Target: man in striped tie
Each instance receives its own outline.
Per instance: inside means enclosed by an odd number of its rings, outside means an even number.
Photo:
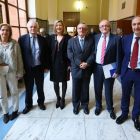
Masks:
[[[140,125],[139,121],[140,111],[140,48],[139,50],[140,44],[140,16],[137,16],[132,19],[132,29],[134,33],[126,36],[123,39],[122,46],[122,50],[123,58],[121,71],[122,89],[122,93],[121,108],[122,112],[121,116],[118,117],[116,121],[117,124],[121,124],[128,118],[129,108],[130,98],[132,86],[134,85],[134,106],[132,112],[132,119],[134,123],[135,128],[139,131],[140,131]]]
[[[101,34],[98,34],[94,36],[95,48],[94,55],[95,53],[95,64],[93,65],[94,77],[94,84],[95,94],[96,104],[95,115],[99,115],[101,111],[102,107],[102,92],[103,84],[104,82],[105,90],[105,94],[107,106],[107,109],[110,114],[110,117],[113,119],[117,118],[116,117],[114,112],[113,103],[113,87],[115,78],[116,78],[119,76],[121,67],[121,42],[120,37],[117,36],[110,33],[110,28],[111,30],[110,23],[108,20],[102,20],[99,24],[99,28],[101,32]],[[113,63],[116,62],[116,69],[112,77],[112,78],[105,79],[102,66],[105,65]]]

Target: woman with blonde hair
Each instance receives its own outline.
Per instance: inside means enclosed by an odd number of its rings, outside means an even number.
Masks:
[[[18,116],[19,100],[18,89],[17,84],[17,80],[21,79],[21,78],[23,75],[23,63],[21,54],[20,47],[17,41],[11,38],[12,34],[12,30],[10,25],[5,23],[1,24],[0,25],[0,101],[4,115],[3,121],[5,122],[3,123],[8,123],[9,120],[13,120],[14,119]],[[10,118],[9,115],[9,111],[7,95],[7,84],[8,84],[12,98],[13,112]]]
[[[63,21],[61,20],[56,20],[54,26],[54,33],[55,34],[51,35],[50,40],[51,58],[50,78],[51,82],[52,80],[54,84],[54,89],[57,97],[56,108],[60,107],[62,110],[65,106],[65,96],[67,88],[67,81],[69,80],[69,76],[68,71],[70,71],[70,62],[67,56],[67,46],[68,40],[72,37],[68,35],[67,35],[65,31],[65,27]],[[59,88],[59,82],[62,82],[62,98],[60,97]]]

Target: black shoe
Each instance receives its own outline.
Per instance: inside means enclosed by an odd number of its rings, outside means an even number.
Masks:
[[[99,116],[98,115],[100,114],[101,110],[102,109],[97,109],[96,107],[95,111],[95,115]]]
[[[132,118],[132,119],[134,123],[134,127],[135,125],[136,130],[140,131],[140,124],[138,119],[136,119]]]
[[[73,112],[76,116],[78,114],[78,110],[79,109],[75,108],[74,107]]]
[[[89,109],[87,108],[85,108],[83,109],[85,114],[89,114]]]
[[[111,112],[108,113],[110,113],[110,117],[113,119],[116,119],[116,116],[112,110]]]
[[[27,114],[30,110],[32,107],[33,106],[29,107],[25,107],[25,108],[22,113],[23,114]]]
[[[41,110],[45,110],[46,108],[44,104],[40,104],[39,107]]]
[[[57,97],[56,108],[60,107],[60,103],[61,97],[59,97],[58,99]]]
[[[65,106],[65,99],[61,99],[61,103],[60,105],[61,111]]]
[[[15,119],[18,115],[18,111],[14,111],[16,112],[13,112],[10,118],[11,121]]]
[[[4,115],[3,121],[5,124],[9,122],[9,113],[5,114]]]
[[[117,125],[118,124],[122,124],[128,117],[129,116],[121,116],[123,115],[119,116],[116,120]]]

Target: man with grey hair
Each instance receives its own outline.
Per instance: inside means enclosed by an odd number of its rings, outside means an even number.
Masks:
[[[40,28],[40,35],[46,39],[48,45],[49,47],[50,41],[50,35],[46,33],[45,29],[44,28]]]
[[[120,37],[117,36],[110,33],[110,28],[111,30],[110,23],[108,20],[102,20],[99,24],[99,29],[101,32],[101,34],[98,34],[94,36],[95,48],[94,55],[95,53],[95,62],[93,66],[94,74],[94,84],[95,96],[96,104],[95,115],[99,115],[101,111],[102,107],[102,94],[103,84],[104,82],[105,90],[105,94],[107,106],[107,109],[110,114],[110,116],[113,120],[116,117],[113,110],[114,110],[113,105],[113,87],[115,78],[116,78],[119,76],[121,67],[121,44]],[[116,69],[113,73],[113,75],[111,78],[105,79],[105,78],[102,66],[110,64],[116,62]]]
[[[94,53],[93,55],[94,49],[94,45],[93,40],[89,38],[86,36],[87,32],[87,25],[84,23],[82,22],[78,24],[77,28],[78,36],[75,38],[70,39],[68,42],[68,46],[67,53],[68,57],[71,61],[72,83],[73,81],[72,88],[72,99],[74,110],[73,108],[73,112],[76,116],[77,115],[79,111],[79,107],[81,103],[81,105],[83,109],[85,114],[89,114],[88,106],[89,102],[89,87],[90,79],[92,72],[92,71],[91,67],[94,61]]]
[[[30,20],[27,24],[27,26],[29,33],[19,37],[18,41],[20,45],[23,59],[24,69],[24,78],[26,91],[25,102],[25,109],[23,110],[23,114],[24,114],[28,113],[31,108],[33,107],[33,103],[32,96],[33,92],[34,80],[37,88],[38,98],[37,103],[38,101],[38,105],[41,110],[45,110],[44,101],[45,100],[43,88],[44,78],[44,72],[47,73],[50,66],[49,65],[49,59],[48,48],[46,40],[42,36],[38,35],[37,36],[38,26],[39,28],[38,23],[32,20]]]
[[[132,26],[133,34],[128,35],[123,38],[122,47],[122,58],[123,56],[121,72],[122,92],[121,107],[122,112],[121,116],[118,117],[116,121],[117,124],[122,124],[128,117],[129,111],[130,97],[133,84],[134,86],[134,104],[132,112],[132,119],[134,123],[134,127],[139,131],[140,131],[140,125],[139,121],[140,111],[140,48],[139,50],[140,44],[140,16],[137,16],[132,19]]]

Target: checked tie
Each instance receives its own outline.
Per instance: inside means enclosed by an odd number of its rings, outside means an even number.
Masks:
[[[32,58],[32,62],[31,66],[34,67],[35,67],[35,45],[34,38],[36,37],[32,36],[31,41],[31,46]]]

